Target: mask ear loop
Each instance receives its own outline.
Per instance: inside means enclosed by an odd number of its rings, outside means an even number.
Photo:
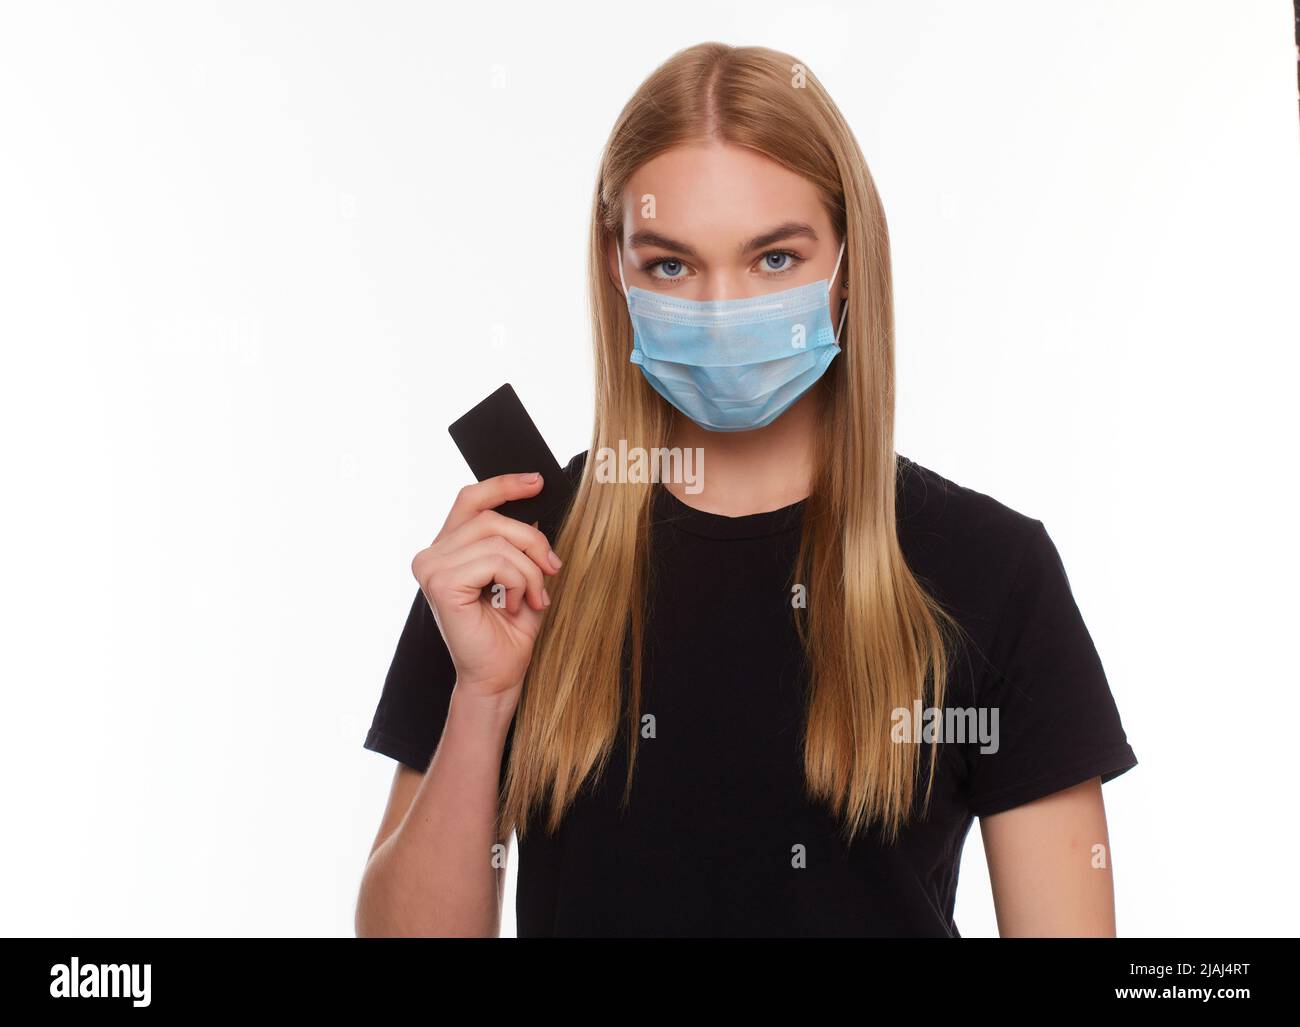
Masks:
[[[616,241],[616,251],[618,255],[618,264],[620,279],[625,297],[625,300],[627,297],[627,289],[623,271],[621,255],[621,248]]]
[[[846,239],[841,244],[835,267],[832,273],[828,287],[828,295],[834,287],[838,271],[843,255],[846,243]],[[841,316],[836,331],[835,339],[837,346],[839,341],[840,335],[847,313],[847,307],[848,299],[843,300]]]
[[[843,256],[846,243],[846,241],[842,241],[838,256],[828,284],[828,295],[833,288],[836,276]]]

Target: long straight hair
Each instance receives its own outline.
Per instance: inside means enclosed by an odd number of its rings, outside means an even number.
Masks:
[[[607,254],[621,231],[623,189],[637,167],[681,143],[712,141],[748,147],[813,182],[845,248],[850,285],[842,353],[819,382],[826,408],[812,491],[805,508],[793,581],[807,584],[807,604],[793,613],[807,659],[808,687],[803,743],[807,795],[836,815],[847,843],[873,822],[891,843],[912,816],[922,759],[918,746],[890,741],[893,713],[920,700],[942,707],[951,640],[961,629],[909,572],[897,539],[895,505],[893,306],[888,229],[875,184],[850,129],[817,79],[800,61],[772,49],[706,43],[678,52],[649,76],[622,110],[605,147],[593,196],[588,274],[595,362],[595,420],[586,468],[555,544],[566,564],[548,588],[551,595],[519,702],[501,800],[498,838],[515,830],[522,840],[535,810],[553,833],[577,794],[604,772],[622,719],[629,743],[623,804],[629,801],[639,733],[644,630],[651,587],[650,512],[654,483],[596,484],[593,455],[603,447],[666,447],[674,413],[627,359],[634,340],[624,298],[607,273]],[[930,759],[925,801],[928,805],[937,759]]]

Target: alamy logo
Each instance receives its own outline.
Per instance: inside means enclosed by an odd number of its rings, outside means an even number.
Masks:
[[[647,448],[636,446],[629,447],[626,439],[619,439],[617,452],[611,447],[599,447],[594,458],[596,483],[639,483],[664,482],[685,484],[685,493],[698,494],[703,490],[703,472],[704,452],[702,447],[690,448],[671,447]]]
[[[898,707],[892,713],[891,740],[896,743],[947,742],[958,744],[979,742],[981,754],[996,754],[999,749],[999,707],[950,707],[945,709],[924,707],[918,698],[912,708]]]
[[[141,1007],[150,1005],[151,964],[88,964],[83,967],[75,955],[68,964],[55,964],[51,969],[50,995],[56,998],[131,998],[134,1006]]]

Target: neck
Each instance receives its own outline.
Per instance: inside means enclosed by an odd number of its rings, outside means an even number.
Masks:
[[[670,446],[704,450],[702,490],[686,494],[684,484],[667,482],[663,486],[684,503],[703,511],[733,517],[779,509],[806,498],[811,490],[815,468],[816,432],[820,430],[821,388],[812,388],[769,426],[745,432],[713,432],[702,428],[682,415],[676,416]]]

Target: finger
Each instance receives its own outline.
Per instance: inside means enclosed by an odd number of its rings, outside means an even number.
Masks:
[[[428,589],[436,604],[445,608],[470,606],[483,600],[483,590],[496,583],[505,588],[505,609],[511,613],[517,612],[527,595],[528,583],[526,575],[499,551],[485,551],[453,566],[440,567],[431,573]]]
[[[528,580],[521,570],[508,559],[497,554],[489,554],[476,559],[484,565],[491,568],[492,580],[480,590],[480,597],[495,609],[501,609],[511,614],[516,614],[526,600],[528,588]]]
[[[549,601],[541,571],[534,562],[507,540],[499,536],[490,536],[456,550],[455,554],[447,558],[447,567],[457,568],[492,557],[499,558],[523,576],[525,587],[525,596],[530,606],[538,610],[545,609]],[[490,582],[482,582],[478,587],[485,587]]]
[[[550,575],[557,574],[563,563],[554,552],[545,534],[538,529],[489,509],[480,513],[439,540],[437,546],[451,550],[465,547],[478,540],[497,535],[506,539],[531,559],[543,573]]]
[[[504,539],[525,559],[544,574],[556,574],[562,565],[560,558],[554,554],[544,533],[535,526],[529,526],[493,511],[484,511],[465,524],[447,534],[416,554],[411,565],[413,575],[421,585],[433,571],[440,567],[457,565],[464,562],[463,551],[481,541],[495,537]],[[544,582],[533,590],[534,606],[544,587]]]
[[[544,479],[538,471],[520,474],[508,474],[491,477],[464,487],[460,490],[436,541],[449,531],[458,527],[479,513],[496,507],[509,500],[529,497],[538,494],[544,485]]]

